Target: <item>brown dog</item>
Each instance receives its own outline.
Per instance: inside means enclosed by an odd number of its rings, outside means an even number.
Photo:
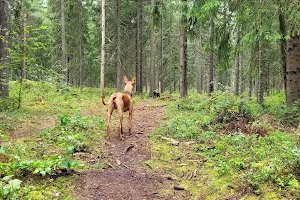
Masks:
[[[122,140],[123,127],[122,129],[123,117],[123,112],[129,111],[129,134],[131,134],[132,118],[133,107],[132,92],[134,84],[137,78],[133,77],[131,81],[128,80],[126,76],[124,78],[125,87],[124,89],[124,93],[118,92],[112,94],[108,102],[106,103],[105,104],[104,97],[103,95],[102,98],[102,102],[104,105],[108,105],[108,111],[107,130],[107,134],[106,136],[108,140],[110,137],[110,122],[112,113],[114,109],[118,109],[119,119],[118,130],[119,136]]]

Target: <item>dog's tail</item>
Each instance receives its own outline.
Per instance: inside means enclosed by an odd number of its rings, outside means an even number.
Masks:
[[[104,96],[102,96],[102,102],[104,105],[108,105],[107,104],[104,99]]]

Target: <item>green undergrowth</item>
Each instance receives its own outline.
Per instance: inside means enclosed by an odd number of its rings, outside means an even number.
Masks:
[[[44,129],[34,135],[11,142],[9,136],[1,134],[2,140],[0,151],[1,160],[0,165],[0,177],[6,178],[11,177],[10,179],[0,182],[0,197],[11,199],[16,199],[20,198],[29,199],[35,194],[44,195],[44,199],[47,199],[45,195],[49,194],[48,198],[52,196],[52,191],[42,192],[37,189],[41,188],[40,184],[46,184],[48,180],[53,180],[53,186],[58,193],[65,193],[65,188],[56,183],[58,177],[72,174],[76,171],[90,167],[84,165],[85,160],[75,157],[76,152],[82,152],[86,154],[97,156],[101,156],[101,146],[104,136],[104,118],[95,116],[89,118],[80,116],[79,112],[73,116],[67,114],[59,115],[59,123],[49,128]],[[18,189],[15,188],[10,191],[1,194],[9,184],[9,180],[20,180],[24,182]],[[28,180],[32,176],[41,180],[37,183]],[[62,180],[69,182],[67,178]]]
[[[284,96],[280,93],[267,97],[264,108],[257,104],[255,100],[244,97],[236,97],[228,92],[220,92],[209,97],[196,94],[191,94],[189,98],[168,102],[166,109],[166,118],[159,127],[154,130],[152,135],[153,157],[147,163],[148,169],[161,173],[165,176],[175,180],[175,184],[180,185],[190,192],[192,199],[295,199],[300,198],[300,132],[295,125],[299,123],[299,113],[292,111],[297,107],[287,108],[284,104]],[[171,145],[164,137],[174,138],[180,142],[178,146]],[[164,196],[173,193],[167,188],[159,192]]]
[[[25,80],[23,84],[23,92],[21,108],[9,107],[0,113],[0,199],[76,199],[73,189],[78,172],[91,168],[98,168],[106,164],[105,156],[106,152],[103,146],[105,134],[106,112],[105,106],[103,106],[100,98],[99,89],[93,88],[83,88],[82,94],[78,88],[65,87],[58,89],[50,83],[43,83]],[[10,99],[17,99],[19,83],[15,82],[10,82]],[[116,91],[112,89],[105,89],[106,102],[111,94]],[[39,96],[44,96],[44,102],[37,101]],[[140,97],[136,97],[134,101],[139,101]]]

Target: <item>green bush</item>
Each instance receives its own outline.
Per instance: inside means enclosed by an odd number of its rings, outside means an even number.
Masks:
[[[10,110],[10,111],[15,110],[18,108],[18,99],[14,97],[3,97],[5,98],[0,98],[0,112]]]
[[[181,139],[195,139],[198,134],[200,133],[199,124],[200,124],[198,120],[194,119],[190,119],[186,117],[181,116],[177,116],[170,120],[169,124],[168,125],[169,132],[174,138]]]

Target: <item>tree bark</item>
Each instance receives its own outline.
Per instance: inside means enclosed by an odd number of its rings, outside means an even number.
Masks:
[[[287,57],[286,49],[287,43],[285,39],[286,34],[286,29],[285,18],[282,12],[280,10],[279,17],[279,23],[281,35],[280,45],[281,51],[282,68],[283,80],[284,84],[284,88],[286,99],[286,103],[287,101],[287,77],[286,73]]]
[[[249,71],[248,76],[249,74],[249,78],[248,81],[249,79],[248,86],[249,88],[248,93],[248,97],[251,97],[252,96],[253,84],[253,77],[252,72],[253,74],[253,69],[255,58],[255,54],[253,49],[251,52],[250,58]]]
[[[257,101],[261,106],[264,106],[264,101],[265,83],[265,68],[263,60],[263,55],[262,50],[263,52],[263,47],[261,43],[263,42],[259,41],[258,56],[258,71],[259,75],[258,84]]]
[[[105,0],[102,0],[102,5],[101,10],[102,14],[101,19],[101,23],[102,31],[101,29],[102,34],[101,41],[101,58],[100,75],[100,93],[101,97],[104,97],[104,75],[105,57]]]
[[[136,71],[135,69],[137,81],[136,82],[136,90],[139,94],[140,92],[140,71],[141,61],[140,56],[141,56],[140,52],[141,50],[140,45],[141,47],[140,36],[140,7],[141,5],[139,1],[138,0],[138,4],[136,17],[137,21],[136,32]]]
[[[144,83],[146,83],[144,72],[146,71],[145,68],[145,57],[144,40],[144,13],[143,8],[144,8],[142,4],[143,1],[141,1],[141,5],[140,10],[141,8],[140,19],[140,49],[141,47],[140,54],[140,67],[139,74],[140,80],[136,80],[140,82],[140,91],[141,95],[143,93],[143,89]]]
[[[155,89],[155,56],[156,52],[155,39],[154,20],[152,15],[151,33],[150,34],[150,86],[149,95],[151,98]],[[155,6],[154,1],[155,0],[151,0],[152,7],[153,6]]]
[[[83,65],[84,61],[84,57],[83,52],[84,52],[83,47],[83,32],[82,15],[82,0],[78,0],[77,3],[78,3],[79,25],[79,35],[78,33],[79,39],[78,37],[79,43],[79,79],[80,93],[82,93],[83,85],[83,70],[84,66]]]
[[[27,15],[28,17],[27,13],[27,9],[25,5],[24,5],[23,22],[23,40],[24,50],[23,55],[24,53],[23,58],[23,79],[27,79],[28,72],[27,65]]]
[[[9,96],[8,86],[9,76],[9,72],[7,64],[8,48],[8,26],[9,14],[7,1],[1,0],[0,1],[0,50],[0,98],[7,97]]]
[[[236,52],[235,58],[234,69],[234,79],[233,81],[234,85],[233,90],[234,88],[234,95],[239,95],[239,84],[240,68],[240,61],[239,63],[240,59],[239,54],[237,49],[239,44],[239,30],[237,29],[235,33]]]
[[[187,21],[184,11],[185,13],[185,9],[184,7],[183,9],[183,13],[181,19],[180,41],[180,94],[181,98],[186,97],[187,95],[187,32],[186,28],[187,26]],[[186,0],[182,0],[183,3],[186,3]],[[187,5],[184,5],[185,8]]]
[[[287,88],[287,105],[293,105],[296,101],[300,99],[300,35],[295,35],[297,36],[291,36],[291,37],[287,42],[287,63],[286,68]]]
[[[120,20],[120,0],[116,0],[117,9],[116,14],[117,12],[117,23],[116,21],[117,27],[117,52],[116,56],[117,74],[117,91],[121,91],[122,87],[122,82],[121,65],[121,37]]]
[[[160,41],[161,39],[161,54],[160,63],[161,61],[160,66],[160,73],[159,78],[160,76],[159,83],[159,88],[161,93],[165,92],[164,91],[164,55],[163,57],[164,53],[164,48],[163,48],[164,43],[163,39],[164,41],[164,31],[163,27],[164,29],[163,18],[163,14],[160,15],[162,15],[161,18],[160,37],[161,35]],[[163,10],[163,0],[160,1],[161,5],[161,13]]]
[[[66,61],[66,38],[65,33],[66,35],[65,26],[65,1],[63,0],[61,0],[61,44],[62,48],[61,63],[62,66],[61,71],[65,71],[65,80],[67,84],[68,82],[68,73]]]
[[[213,80],[214,74],[214,21],[213,17],[211,17],[210,22],[210,43],[209,58],[209,62],[208,79],[208,95],[210,96],[214,91],[214,78]]]

